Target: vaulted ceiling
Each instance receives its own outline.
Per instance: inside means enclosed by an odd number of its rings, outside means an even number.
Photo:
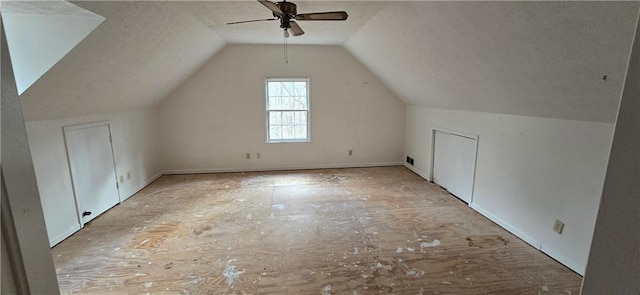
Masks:
[[[307,34],[287,40],[292,44],[342,44],[405,102],[425,106],[554,118],[609,122],[614,121],[640,2],[500,2],[463,2],[297,1],[299,12],[346,10],[350,18],[344,22],[299,22]],[[283,37],[276,21],[227,26],[226,22],[272,17],[267,9],[255,1],[202,1],[190,2],[136,1],[79,1],[71,3],[107,18],[104,22],[21,96],[26,120],[42,120],[142,108],[157,105],[227,43],[282,44]]]

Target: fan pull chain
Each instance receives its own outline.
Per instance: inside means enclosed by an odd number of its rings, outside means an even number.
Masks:
[[[284,39],[284,55],[285,63],[288,64],[288,46],[287,46],[288,44],[286,36]]]

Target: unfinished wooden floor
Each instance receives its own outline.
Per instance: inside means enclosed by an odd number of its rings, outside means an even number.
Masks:
[[[284,172],[236,173],[164,176],[128,200],[97,218],[80,231],[52,249],[61,290],[65,294],[427,294],[579,294],[581,277],[478,214],[462,202],[402,167],[333,169]]]

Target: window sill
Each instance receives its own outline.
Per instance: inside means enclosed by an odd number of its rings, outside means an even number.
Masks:
[[[267,140],[266,143],[269,144],[274,144],[291,143],[311,143],[311,140],[271,140]]]

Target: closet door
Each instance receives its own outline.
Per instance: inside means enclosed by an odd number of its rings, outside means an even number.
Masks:
[[[466,203],[470,203],[472,197],[476,156],[476,139],[446,132],[435,130],[434,134],[433,175],[433,181],[446,189],[452,194],[459,198]]]
[[[115,205],[119,202],[119,197],[109,124],[105,123],[101,125],[86,125],[65,127],[65,138],[74,191],[79,215],[83,225]]]

